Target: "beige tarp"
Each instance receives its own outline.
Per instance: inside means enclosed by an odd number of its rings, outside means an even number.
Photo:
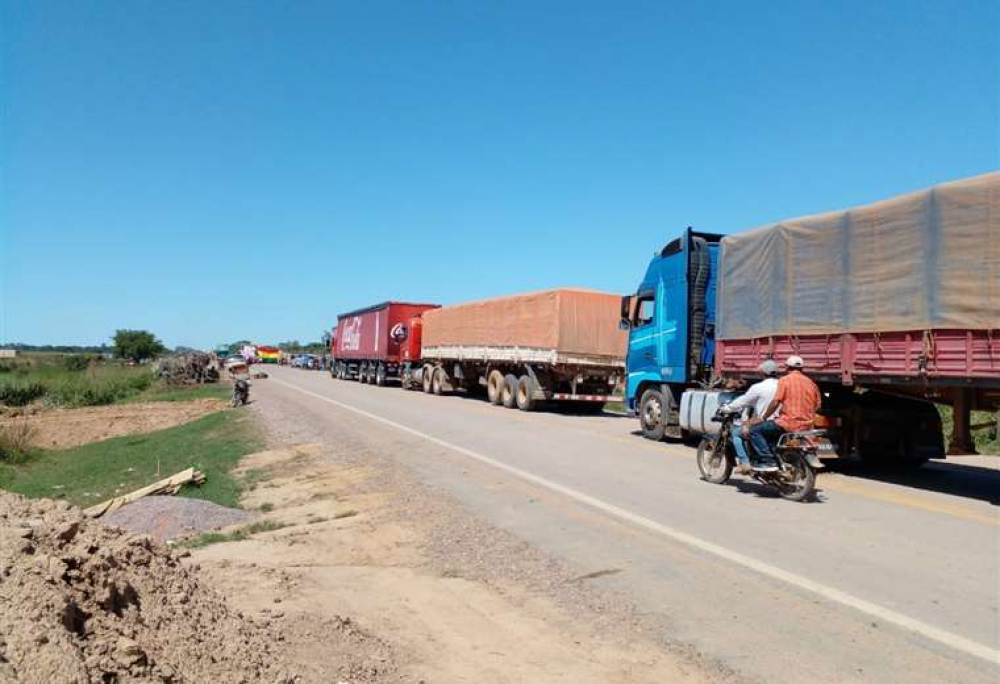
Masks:
[[[1000,329],[1000,172],[994,172],[856,208],[795,219],[725,237],[722,242],[718,310],[720,339],[736,339],[785,334],[838,334],[844,332],[879,332],[936,329]]]
[[[620,316],[620,296],[584,290],[559,289],[473,302],[423,312],[422,344],[424,348],[445,347],[509,347],[553,350],[563,353],[623,358],[627,343],[627,334],[617,329]]]

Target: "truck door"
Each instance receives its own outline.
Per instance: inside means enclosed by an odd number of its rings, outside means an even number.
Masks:
[[[651,373],[658,373],[658,337],[656,325],[656,316],[657,304],[655,291],[641,291],[637,296],[634,308],[629,343],[627,366],[631,385],[631,379]]]

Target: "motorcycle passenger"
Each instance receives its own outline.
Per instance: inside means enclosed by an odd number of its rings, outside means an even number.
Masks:
[[[747,475],[752,469],[746,444],[750,439],[750,427],[762,421],[761,417],[774,399],[778,385],[779,365],[774,361],[768,358],[757,367],[763,379],[752,385],[747,392],[725,406],[728,412],[742,412],[742,417],[734,423],[731,437],[738,461],[736,472]]]
[[[793,355],[786,360],[787,374],[778,381],[774,397],[761,417],[761,422],[753,426],[750,431],[751,442],[759,458],[759,462],[753,469],[760,472],[773,472],[779,469],[773,449],[781,434],[812,429],[821,401],[821,395],[816,384],[802,372],[804,363],[801,357]],[[777,414],[780,406],[780,415]]]

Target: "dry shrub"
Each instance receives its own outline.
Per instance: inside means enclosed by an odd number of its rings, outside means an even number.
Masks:
[[[25,420],[19,419],[0,426],[0,462],[13,463],[20,463],[26,460],[30,452],[35,433],[35,428]]]

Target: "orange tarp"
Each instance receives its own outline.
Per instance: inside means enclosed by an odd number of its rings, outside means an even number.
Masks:
[[[422,344],[425,348],[464,346],[538,348],[564,353],[624,358],[628,334],[618,329],[620,314],[620,296],[593,291],[570,289],[558,289],[478,301],[423,312]]]

